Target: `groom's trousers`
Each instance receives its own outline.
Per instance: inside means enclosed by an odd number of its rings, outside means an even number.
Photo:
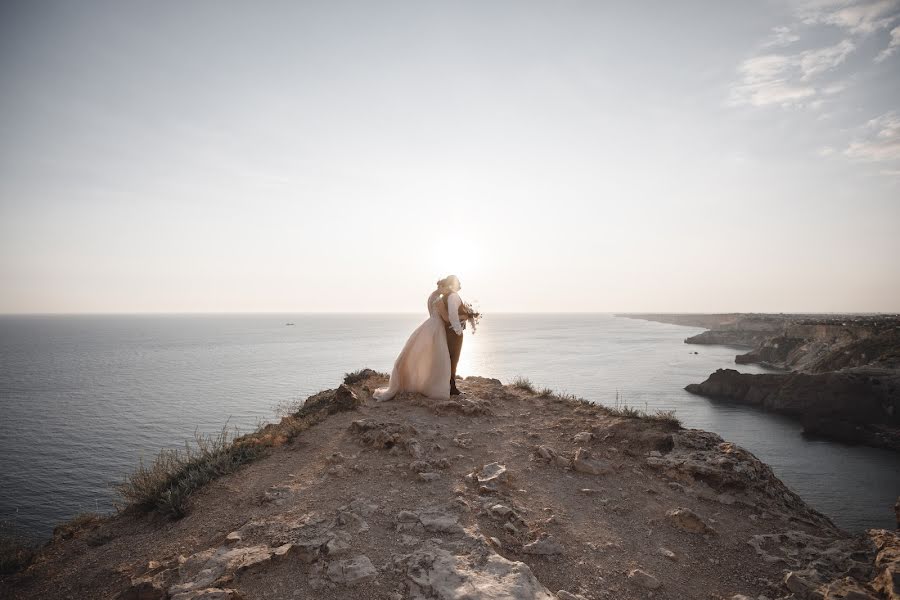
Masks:
[[[451,361],[451,385],[455,387],[457,365],[459,361],[463,339],[463,334],[456,334],[451,327],[447,327],[447,343]]]

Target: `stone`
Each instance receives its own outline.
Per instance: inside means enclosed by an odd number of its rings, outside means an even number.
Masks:
[[[554,540],[551,536],[547,536],[536,541],[525,545],[522,550],[525,554],[544,555],[558,555],[563,553],[564,549],[562,545]]]
[[[337,522],[338,524],[349,528],[353,528],[357,533],[362,533],[368,531],[369,527],[365,520],[354,512],[345,511],[345,512],[338,512]]]
[[[556,451],[552,448],[545,445],[541,445],[536,448],[536,453],[542,458],[549,461],[553,459],[553,457],[557,455]]]
[[[668,549],[663,547],[659,547],[658,552],[663,556],[673,561],[677,559],[676,554]]]
[[[473,561],[466,556],[458,557],[441,548],[428,548],[403,557],[398,561],[405,571],[410,600],[461,600],[465,598],[490,598],[516,600],[555,600],[554,595],[540,583],[525,563],[509,560],[491,551],[483,560]]]
[[[876,596],[871,593],[857,581],[850,577],[845,577],[832,582],[827,586],[824,592],[824,596],[825,600],[878,600]]]
[[[513,512],[511,508],[502,504],[496,504],[490,507],[490,512],[499,517],[504,518],[511,514]]]
[[[444,512],[432,512],[419,514],[419,520],[426,531],[442,533],[457,533],[462,532],[463,528],[458,522],[458,518],[454,515]]]
[[[595,475],[609,474],[612,470],[608,465],[599,460],[593,458],[589,450],[581,447],[576,450],[572,466],[575,471]]]
[[[588,444],[593,438],[593,434],[588,431],[583,431],[573,436],[572,441],[579,444]]]
[[[371,561],[366,555],[360,555],[351,559],[332,562],[327,569],[327,578],[334,583],[351,586],[373,581],[378,573]]]
[[[784,579],[784,584],[787,589],[802,599],[819,599],[823,598],[822,594],[817,591],[817,585],[812,581],[797,572],[792,571],[787,573]]]
[[[704,520],[691,510],[687,508],[677,508],[671,510],[666,513],[666,517],[677,527],[688,532],[699,534],[714,533],[714,531]]]
[[[168,592],[174,596],[180,593],[208,588],[221,577],[227,574],[232,575],[270,560],[272,556],[272,551],[268,546],[260,545],[248,547],[231,549],[224,547],[202,551],[191,556],[182,564],[179,570],[179,583],[170,587]]]
[[[418,522],[419,518],[418,514],[407,510],[403,510],[398,513],[396,520],[401,523]]]
[[[476,473],[476,480],[481,487],[485,487],[489,489],[495,489],[500,485],[508,482],[508,472],[506,466],[497,462],[493,462],[484,466],[480,471]]]
[[[423,482],[433,482],[439,480],[441,477],[439,473],[433,472],[423,472],[418,474],[418,479]]]
[[[330,557],[334,557],[346,554],[351,549],[350,536],[346,532],[340,531],[325,544],[323,551]]]
[[[353,512],[363,516],[370,516],[379,508],[378,505],[370,503],[363,498],[356,498],[349,505],[339,510]]]
[[[417,459],[423,457],[423,451],[420,444],[417,439],[411,439],[406,442],[407,451],[410,457]]]
[[[629,571],[627,576],[629,581],[646,589],[654,590],[660,587],[661,584],[657,578],[640,569],[633,569]]]

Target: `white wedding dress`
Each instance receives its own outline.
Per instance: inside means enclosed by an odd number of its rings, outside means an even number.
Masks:
[[[398,392],[416,392],[433,399],[449,400],[450,394],[451,361],[447,344],[447,324],[440,315],[441,297],[436,290],[429,298],[427,303],[430,316],[410,335],[394,364],[388,387],[375,389],[374,398],[379,401],[391,400]]]

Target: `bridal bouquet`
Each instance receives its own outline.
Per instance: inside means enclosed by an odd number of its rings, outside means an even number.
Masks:
[[[458,313],[460,320],[468,322],[471,327],[473,335],[475,333],[483,315],[472,303],[462,303],[459,308]]]

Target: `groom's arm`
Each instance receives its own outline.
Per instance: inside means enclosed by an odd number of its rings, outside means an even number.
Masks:
[[[458,293],[452,293],[448,298],[448,310],[451,327],[457,335],[463,335],[463,330],[459,317],[459,309],[462,303]]]

